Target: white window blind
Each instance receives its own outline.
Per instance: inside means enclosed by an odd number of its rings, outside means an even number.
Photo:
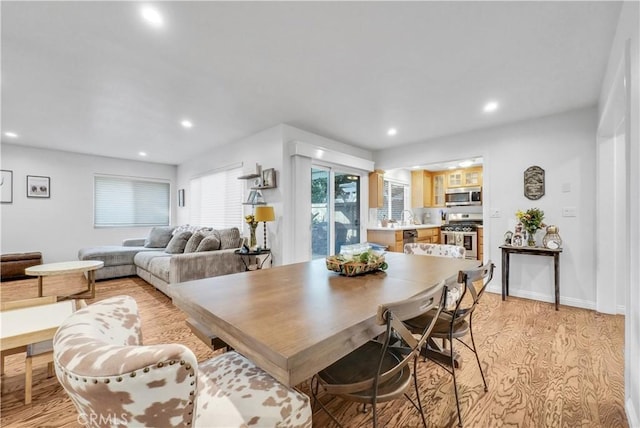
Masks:
[[[190,216],[189,223],[193,225],[208,226],[218,228],[242,227],[243,215],[242,205],[243,197],[243,181],[237,178],[242,175],[242,168],[234,168],[191,179],[190,183],[191,201]]]
[[[139,178],[108,176],[94,176],[94,194],[95,202],[94,227],[116,227],[169,225],[170,215],[170,183],[165,181],[151,180]]]

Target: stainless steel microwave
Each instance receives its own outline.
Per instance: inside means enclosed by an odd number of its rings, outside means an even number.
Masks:
[[[481,187],[468,187],[464,188],[450,188],[445,191],[445,206],[459,206],[482,205],[482,191]]]

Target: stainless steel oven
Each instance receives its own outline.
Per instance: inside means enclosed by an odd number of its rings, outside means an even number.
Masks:
[[[478,256],[478,249],[477,226],[482,224],[482,213],[450,213],[448,216],[448,223],[442,226],[441,231],[441,238],[440,242],[444,244],[461,246],[465,248],[465,258],[470,259],[477,260]]]
[[[451,245],[463,246],[465,249],[465,258],[474,260],[478,258],[477,241],[477,231],[470,232],[450,231],[441,230],[441,243]]]

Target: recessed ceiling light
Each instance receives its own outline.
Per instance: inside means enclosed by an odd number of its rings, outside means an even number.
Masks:
[[[459,166],[464,168],[469,167],[474,164],[472,163],[474,162],[466,160],[468,161],[459,162]]]
[[[447,167],[449,168],[448,169],[452,170],[456,168],[456,166],[452,165]]]
[[[142,18],[149,24],[155,27],[162,27],[164,23],[164,19],[157,9],[149,6],[143,6],[140,11]]]
[[[485,113],[493,112],[497,110],[499,105],[498,104],[496,101],[491,101],[486,104],[485,105],[483,109]]]
[[[193,123],[191,121],[187,120],[183,120],[182,119],[181,124],[184,128],[191,128],[193,127]]]
[[[420,166],[418,165],[410,167],[413,169],[420,169]]]
[[[7,131],[9,132],[5,132],[4,135],[11,138],[17,138],[18,136],[19,135],[13,132]]]
[[[393,128],[390,128],[387,132],[387,133],[389,136],[393,136],[397,134],[397,129]]]
[[[140,155],[138,156],[145,157],[147,156],[147,153],[142,151],[141,150],[138,154]]]

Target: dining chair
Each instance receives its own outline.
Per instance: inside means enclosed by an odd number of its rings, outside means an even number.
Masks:
[[[5,357],[25,352],[25,404],[30,404],[32,400],[33,364],[47,363],[47,377],[54,376],[52,339],[40,341],[3,350],[0,353],[0,374],[5,375]],[[27,314],[25,310],[29,308],[34,308],[47,305],[55,304],[58,300],[57,296],[47,296],[41,297],[3,302],[0,305],[0,312],[15,311],[20,311],[25,312],[23,319],[26,329],[24,335],[28,336],[30,333],[28,326],[29,318],[39,314],[31,311]],[[69,310],[73,311],[76,307],[84,302],[75,301],[69,304]],[[40,315],[45,316],[44,310]]]
[[[476,269],[460,271],[458,275],[457,282],[465,285],[462,294],[455,304],[454,309],[445,309],[440,314],[430,313],[406,320],[405,325],[414,333],[420,332],[427,326],[431,326],[436,321],[431,332],[431,338],[447,339],[452,346],[449,352],[450,360],[447,366],[437,359],[431,359],[452,374],[458,417],[458,426],[462,427],[462,421],[456,376],[456,354],[454,350],[454,339],[463,345],[474,353],[482,378],[485,392],[489,391],[487,385],[478,354],[473,335],[473,314],[477,307],[479,301],[489,283],[493,279],[494,264],[489,260],[485,265]],[[471,340],[471,345],[461,339],[469,333]],[[428,352],[424,354],[429,356]]]
[[[228,352],[199,363],[190,348],[180,344],[142,345],[141,320],[135,300],[129,296],[118,296],[97,302],[74,313],[60,327],[53,338],[53,352],[56,376],[78,411],[78,421],[85,426],[111,426],[128,425],[161,427],[178,426],[227,427],[255,426],[266,427],[311,427],[312,417],[309,397],[293,388],[285,386],[237,352]]]
[[[404,246],[404,253],[407,254],[423,255],[448,257],[465,259],[466,248],[462,246],[443,244],[419,243],[406,243]]]
[[[317,397],[319,386],[328,394],[337,396],[345,400],[365,404],[371,404],[373,408],[373,426],[377,427],[377,404],[390,401],[404,395],[419,412],[424,426],[426,426],[416,375],[417,358],[429,335],[436,318],[415,337],[401,321],[424,314],[437,307],[437,314],[441,311],[446,293],[443,282],[429,290],[409,299],[378,306],[376,320],[377,324],[386,326],[385,333],[376,339],[368,342],[318,373],[313,377],[311,390],[315,400],[336,424],[342,426],[339,422]],[[411,376],[415,390],[417,404],[406,394],[411,385]],[[413,363],[412,370],[409,363]]]

